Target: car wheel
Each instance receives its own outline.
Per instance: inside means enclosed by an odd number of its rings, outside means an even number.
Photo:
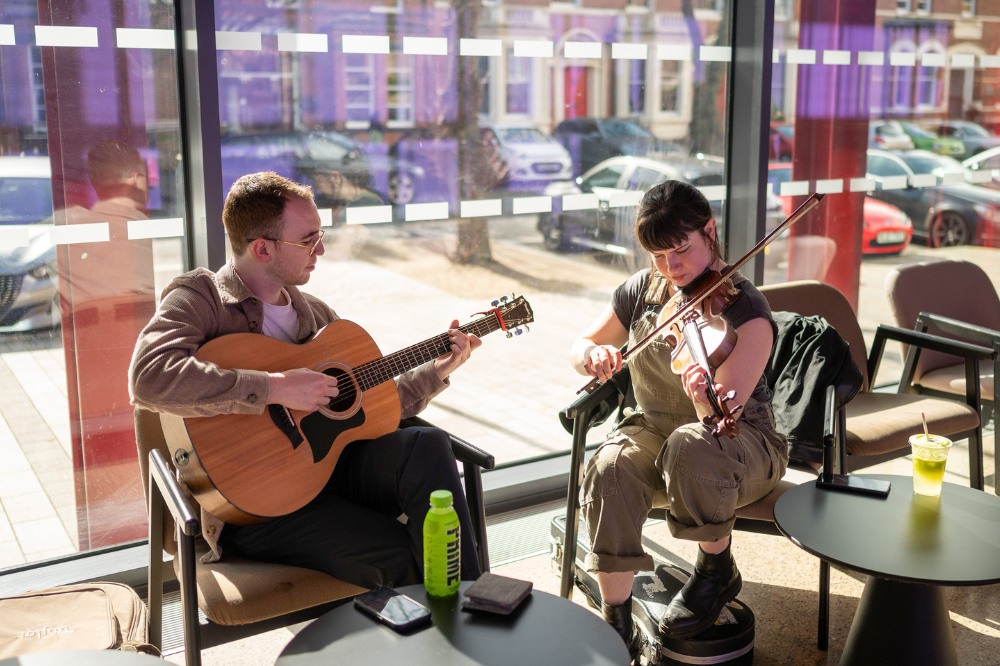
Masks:
[[[940,214],[932,220],[928,235],[928,245],[935,248],[959,246],[971,243],[973,235],[969,226],[962,216],[953,212],[945,212]]]
[[[569,244],[566,239],[566,235],[561,221],[557,215],[548,214],[542,216],[539,220],[538,228],[542,234],[544,247],[548,250],[554,252],[564,251],[568,248]]]
[[[388,190],[388,196],[390,203],[397,205],[403,205],[412,202],[415,196],[416,188],[416,182],[410,174],[403,172],[394,172],[389,175]]]

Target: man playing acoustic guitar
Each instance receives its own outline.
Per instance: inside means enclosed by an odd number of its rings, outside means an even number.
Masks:
[[[159,308],[138,339],[130,369],[130,393],[135,406],[178,417],[195,422],[259,414],[276,441],[305,432],[309,418],[354,384],[338,383],[336,376],[305,367],[282,367],[276,371],[253,369],[257,354],[245,354],[245,368],[226,366],[199,357],[199,348],[222,335],[261,334],[242,337],[280,345],[306,342],[327,325],[347,324],[329,306],[297,288],[307,283],[320,255],[324,254],[323,233],[311,190],[269,171],[242,176],[229,190],[222,218],[234,258],[216,273],[200,267],[173,280],[165,290]],[[451,490],[462,526],[462,578],[473,579],[480,574],[468,508],[447,434],[435,428],[404,428],[375,438],[349,442],[341,451],[327,483],[325,476],[318,494],[296,510],[261,521],[224,521],[203,511],[203,534],[212,549],[205,557],[216,561],[225,549],[249,558],[291,564],[320,570],[362,586],[399,586],[422,581],[422,525],[433,489]],[[417,414],[449,384],[448,376],[482,343],[477,336],[463,332],[454,320],[442,344],[451,351],[400,375],[395,381],[402,418]],[[253,455],[237,454],[234,433],[223,429],[221,448],[240,467]],[[275,413],[304,415],[296,421],[289,417],[286,431],[273,426],[266,415]],[[291,446],[288,441],[277,441],[276,448],[306,452],[311,446]]]

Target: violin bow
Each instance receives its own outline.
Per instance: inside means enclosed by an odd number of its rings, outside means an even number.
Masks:
[[[778,236],[813,209],[825,197],[825,193],[818,193],[814,192],[787,217],[759,241],[742,257],[720,272],[720,277],[714,285],[704,289],[697,295],[678,308],[673,315],[669,317],[622,355],[622,371],[626,366],[629,358],[649,345],[660,332],[688,313],[714,292],[726,277],[735,272],[773,241]],[[577,391],[577,394],[594,390],[602,384],[596,376],[586,385]]]

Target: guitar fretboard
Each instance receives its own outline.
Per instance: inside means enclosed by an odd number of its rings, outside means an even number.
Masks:
[[[385,382],[449,352],[451,347],[448,333],[444,333],[424,341],[356,367],[353,373],[363,391]],[[495,313],[459,327],[464,333],[471,333],[481,337],[501,328],[499,317]]]

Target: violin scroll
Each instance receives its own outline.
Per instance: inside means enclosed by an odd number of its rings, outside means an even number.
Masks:
[[[703,417],[702,422],[706,425],[713,428],[713,435],[718,436],[724,434],[731,438],[735,438],[739,431],[738,418],[732,413],[741,409],[744,405],[740,404],[730,407],[729,403],[735,399],[736,392],[731,390],[720,396],[714,389],[710,389],[708,393],[714,414]]]

